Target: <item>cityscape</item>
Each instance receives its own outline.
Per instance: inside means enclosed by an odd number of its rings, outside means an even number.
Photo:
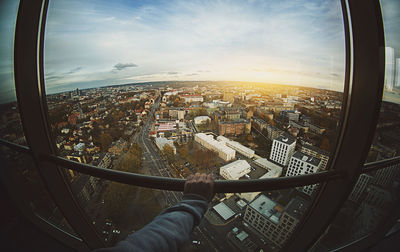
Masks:
[[[105,168],[156,176],[183,178],[196,172],[213,173],[216,179],[229,180],[249,180],[308,174],[326,170],[337,137],[343,93],[306,87],[237,82],[177,82],[156,82],[120,85],[69,91],[47,95],[50,128],[59,155],[69,160]],[[187,251],[210,250],[223,251],[227,250],[272,251],[279,250],[287,240],[311,203],[318,185],[309,185],[304,187],[264,192],[217,194],[213,200],[203,222],[193,232],[191,241],[184,246]],[[107,243],[113,244],[152,220],[161,210],[180,201],[183,193],[134,187],[100,179],[68,170],[67,175],[72,190]],[[367,215],[353,225],[369,224],[369,228],[362,229],[365,234],[377,222],[364,211],[373,211],[376,216],[392,201],[390,186],[397,175],[398,169],[385,169],[378,174],[362,175],[349,198],[344,215],[348,218],[353,215]],[[372,147],[368,157],[369,162],[395,156],[398,151],[398,123],[391,119],[399,114],[399,106],[384,102],[386,121],[382,121],[379,140]],[[15,105],[4,106],[6,110],[2,138],[24,145],[22,130],[18,135],[19,120]],[[356,232],[342,230],[343,239],[363,235]],[[338,232],[343,226],[337,225],[332,232]]]

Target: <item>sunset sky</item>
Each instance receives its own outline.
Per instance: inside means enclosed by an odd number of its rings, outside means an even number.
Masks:
[[[55,92],[81,86],[103,85],[136,82],[171,80],[216,80],[249,81],[303,85],[342,91],[343,87],[344,61],[344,41],[343,26],[339,1],[305,1],[51,1],[48,15],[46,31],[45,58],[46,83],[48,92]]]
[[[73,1],[50,0],[45,37],[45,65],[46,87],[48,93],[108,85],[151,81],[198,80],[249,81],[307,86],[342,91],[344,75],[344,35],[340,1],[327,0],[237,1],[138,1],[120,0],[112,1]],[[15,99],[13,84],[13,39],[18,0],[7,0],[0,3],[0,76],[1,102]],[[398,52],[400,45],[400,1],[392,0],[382,1],[387,46],[395,48],[396,58],[400,56]]]

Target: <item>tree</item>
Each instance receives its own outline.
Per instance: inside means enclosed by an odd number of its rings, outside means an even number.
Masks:
[[[183,145],[182,147],[178,149],[179,154],[182,158],[186,159],[188,155],[189,150],[187,145]]]
[[[175,156],[173,148],[168,144],[165,144],[162,151],[166,158],[168,162],[168,163],[172,163],[175,159]]]
[[[136,188],[132,186],[115,182],[112,182],[108,187],[106,191],[103,196],[104,198],[105,209],[108,216],[110,216],[113,220],[117,220],[121,218],[124,214],[129,206],[130,202],[132,202],[136,194]]]
[[[109,146],[112,142],[112,138],[109,134],[105,133],[103,133],[100,137],[100,141],[101,151],[106,151]]]

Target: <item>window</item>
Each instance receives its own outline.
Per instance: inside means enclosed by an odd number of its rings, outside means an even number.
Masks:
[[[18,1],[10,1],[12,0],[3,2],[0,12],[0,19],[1,25],[0,29],[1,39],[0,53],[1,57],[0,76],[0,87],[1,91],[0,96],[0,121],[1,125],[0,130],[0,138],[12,142],[22,145],[26,145],[26,143],[18,110],[16,99],[13,71],[13,42],[16,18],[18,6]]]
[[[90,4],[79,2],[43,1],[44,6],[24,1],[18,9],[26,15],[19,15],[15,37],[15,69],[17,92],[25,134],[42,177],[57,207],[63,210],[67,221],[87,246],[82,251],[113,243],[123,236],[108,238],[106,227],[119,222],[114,220],[108,221],[102,212],[108,211],[101,192],[120,187],[125,189],[113,191],[151,191],[153,195],[146,204],[138,197],[144,208],[152,202],[174,204],[180,195],[165,190],[182,190],[183,178],[194,171],[219,173],[219,169],[237,159],[248,162],[251,172],[235,181],[216,181],[217,193],[237,192],[232,199],[241,198],[240,193],[250,191],[263,191],[247,202],[253,203],[261,198],[274,198],[268,192],[276,192],[287,197],[276,198],[273,202],[299,194],[307,203],[301,216],[290,216],[288,224],[293,235],[280,237],[281,229],[271,222],[270,235],[276,230],[274,241],[266,246],[272,249],[306,250],[314,243],[342,203],[340,199],[350,193],[365,157],[363,149],[370,147],[370,132],[375,129],[381,82],[378,48],[384,44],[380,32],[379,6],[372,5],[361,14],[356,2],[334,1],[302,3],[298,6],[284,2],[270,4],[255,2],[250,4],[205,2],[200,5],[177,1],[167,5],[157,2],[125,5],[119,2]],[[283,176],[297,153],[303,153],[308,162],[317,161],[318,172],[300,176]],[[203,239],[214,232],[203,224],[194,233]],[[250,219],[258,229],[264,230],[262,217],[255,213]],[[128,185],[119,186],[118,182],[162,190],[138,189]],[[280,164],[267,162],[271,152]],[[125,236],[133,226],[119,227]],[[369,196],[370,201],[380,205],[379,197]],[[316,203],[305,191],[318,195]],[[305,158],[293,167],[298,171]],[[373,69],[359,62],[372,62]],[[32,62],[21,60],[28,55],[32,57]],[[273,178],[272,172],[280,174],[281,178]],[[206,123],[198,122],[207,115]],[[368,10],[376,13],[368,17]],[[146,220],[154,217],[149,212]],[[25,33],[24,29],[38,34]],[[246,198],[255,194],[248,192]],[[259,180],[263,176],[271,179]],[[266,85],[272,82],[280,85]],[[350,22],[355,28],[349,29]]]

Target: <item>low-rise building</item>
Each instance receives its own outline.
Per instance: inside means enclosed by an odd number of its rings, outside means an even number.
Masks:
[[[208,123],[206,122],[211,122],[211,118],[208,116],[198,116],[194,118],[194,122],[196,125],[203,124]]]
[[[238,180],[238,179],[246,174],[250,173],[251,169],[251,167],[247,161],[243,160],[237,160],[233,162],[221,167],[220,170],[220,175],[226,179],[229,180]]]
[[[197,102],[203,102],[204,100],[202,95],[196,94],[183,94],[185,95],[180,95],[180,98],[184,99],[184,102],[188,103]]]
[[[220,121],[219,124],[219,135],[236,135],[249,134],[251,130],[251,122],[243,119],[237,119],[239,120],[231,121]]]
[[[305,122],[305,126],[309,127],[309,130],[314,133],[319,134],[323,134],[325,132],[325,128],[323,128],[317,125],[307,122]]]
[[[254,162],[255,164],[267,170],[267,174],[266,172],[262,177],[259,178],[273,178],[280,177],[282,173],[283,168],[280,166],[271,162],[265,158],[258,158],[254,160]]]
[[[246,157],[251,158],[253,158],[255,154],[255,151],[239,143],[240,142],[233,141],[223,136],[218,136],[217,139],[218,141],[222,142],[227,146],[235,150]]]
[[[206,148],[213,151],[217,153],[219,157],[223,159],[225,161],[229,161],[235,158],[236,151],[233,149],[227,146],[223,143],[214,139],[215,138],[211,135],[207,135],[203,133],[199,133],[195,134],[195,141],[197,142]]]

